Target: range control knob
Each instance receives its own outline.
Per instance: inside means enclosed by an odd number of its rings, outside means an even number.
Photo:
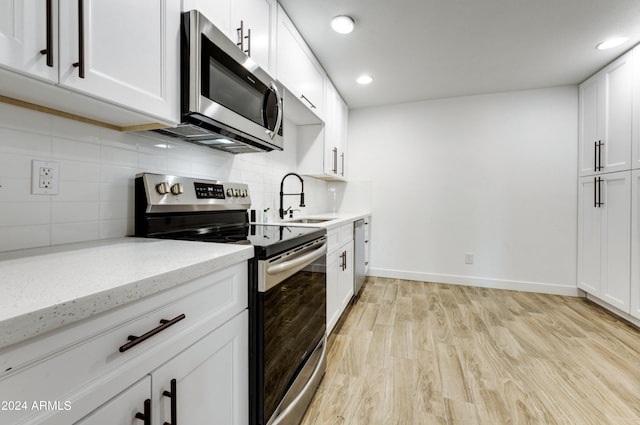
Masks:
[[[156,185],[156,190],[159,194],[164,195],[168,193],[169,193],[170,189],[168,182],[163,182]]]
[[[234,195],[235,197],[239,197],[240,195],[240,190],[236,188],[235,190],[234,188]]]
[[[171,193],[175,195],[178,195],[183,193],[184,192],[182,183],[177,183],[172,186],[171,187]]]
[[[241,192],[241,197],[247,197],[248,195],[248,193],[246,189],[242,189]]]
[[[234,197],[234,190],[232,188],[228,188],[230,189],[227,189],[226,193],[228,197]]]

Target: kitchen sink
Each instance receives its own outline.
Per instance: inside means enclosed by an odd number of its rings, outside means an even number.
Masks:
[[[304,223],[309,224],[322,223],[327,221],[334,220],[332,219],[326,218],[328,219],[318,218],[301,218],[303,219],[298,219],[286,220],[285,224],[286,223]]]

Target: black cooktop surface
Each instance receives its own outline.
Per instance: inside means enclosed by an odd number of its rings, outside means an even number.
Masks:
[[[326,234],[325,228],[302,227],[279,225],[263,225],[249,224],[247,239],[254,247],[257,258],[266,258],[271,257],[292,248],[320,237]]]
[[[153,234],[152,237],[206,242],[244,244],[249,244],[254,246],[256,256],[260,259],[269,258],[323,236],[326,232],[325,228],[302,227],[279,225],[242,224],[244,225],[207,226]]]

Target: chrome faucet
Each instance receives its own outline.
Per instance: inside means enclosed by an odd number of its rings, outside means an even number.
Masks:
[[[280,187],[280,195],[279,212],[279,216],[282,220],[285,216],[285,212],[283,208],[283,196],[291,196],[300,195],[300,207],[305,207],[304,200],[304,182],[300,175],[293,173],[287,173],[282,179]],[[300,180],[301,184],[301,193],[286,193],[288,194],[283,193],[284,187],[284,180],[289,176],[296,176]],[[290,207],[286,210],[288,210],[292,207]]]

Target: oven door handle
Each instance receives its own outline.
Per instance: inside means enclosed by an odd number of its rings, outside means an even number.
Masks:
[[[309,264],[322,256],[326,254],[327,248],[326,243],[323,243],[320,247],[314,250],[299,256],[287,261],[267,267],[266,272],[270,275],[274,275],[279,274],[303,265]]]

